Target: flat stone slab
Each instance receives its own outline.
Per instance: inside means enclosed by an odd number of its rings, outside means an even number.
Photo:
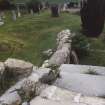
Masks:
[[[60,69],[61,73],[76,73],[85,74],[91,72],[91,71],[96,74],[100,75],[104,75],[105,77],[105,67],[98,66],[84,65],[80,65],[68,64],[64,64],[62,65],[61,65]]]
[[[84,95],[92,96],[96,96],[105,97],[105,74],[104,76],[105,71],[104,73],[105,68],[103,67],[98,67],[88,66],[72,65],[62,65],[60,68],[61,72],[60,73],[60,78],[58,78],[54,84],[54,85],[59,87],[62,88],[66,89],[70,91],[74,91],[80,93]],[[99,75],[85,74],[89,69],[90,67],[96,71],[98,74],[99,72]]]
[[[37,97],[32,100],[31,99],[30,105],[105,105],[105,100],[100,98],[94,97],[88,97],[81,95],[81,94],[70,91],[65,90],[54,86],[50,86],[48,87],[44,90],[42,92],[40,95],[40,96]]]

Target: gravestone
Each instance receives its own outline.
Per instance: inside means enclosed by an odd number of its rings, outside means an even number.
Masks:
[[[19,6],[17,6],[17,12],[18,10],[17,16],[20,17],[21,17],[21,14]]]
[[[15,10],[10,11],[12,12],[12,17],[13,21],[16,21],[17,18]]]

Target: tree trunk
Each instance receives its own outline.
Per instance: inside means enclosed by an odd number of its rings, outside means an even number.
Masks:
[[[51,7],[52,18],[53,17],[59,17],[59,6],[57,4],[53,4]]]
[[[90,37],[98,37],[101,33],[104,27],[105,9],[105,0],[82,0],[81,3],[81,12],[80,10],[81,16],[82,26],[84,34],[85,34]]]

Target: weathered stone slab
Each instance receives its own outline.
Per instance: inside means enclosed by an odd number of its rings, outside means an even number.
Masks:
[[[66,64],[70,63],[70,58],[71,48],[71,44],[72,40],[71,42],[72,35],[69,29],[65,29],[67,30],[64,30],[59,33],[58,32],[57,39],[57,49],[54,54],[53,54],[49,60],[49,62],[48,62],[50,66],[53,65],[61,66],[59,65],[64,64],[66,63]]]
[[[81,93],[85,95],[96,96],[104,97],[105,95],[105,90],[104,88],[105,84],[104,80],[105,82],[105,67],[94,66],[80,65],[64,64],[59,68],[60,70],[60,78],[57,79],[55,83],[55,85],[62,88],[67,89],[71,91],[75,91]]]
[[[32,65],[31,63],[20,60],[16,59],[14,59],[10,58],[6,60],[5,63],[5,64],[7,71],[8,72],[14,75],[15,77],[20,79],[21,78],[29,76],[32,72],[33,67],[33,63]]]
[[[49,65],[58,65],[58,66],[65,63],[69,63],[70,59],[69,60],[70,56],[71,48],[70,50],[71,46],[69,43],[65,43],[67,44],[64,44],[62,48],[56,51],[52,56],[49,61]]]
[[[105,87],[104,89],[105,85],[105,81],[104,83],[105,79],[105,76],[92,75],[84,74],[73,73],[73,74],[69,72],[68,71],[68,75],[67,73],[62,73],[60,74],[60,78],[56,80],[55,85],[61,88],[62,88],[72,91],[78,92],[84,95],[94,96],[98,96],[103,97],[105,96]]]
[[[78,93],[73,92],[58,88],[59,87],[52,86],[47,87],[44,91],[43,90],[39,97],[33,99],[30,103],[30,105],[105,105],[105,99],[103,99],[95,97],[87,97],[82,95]]]
[[[101,75],[105,76],[105,67],[96,66],[86,65],[78,65],[68,64],[64,64],[62,65],[61,65],[60,69],[61,73],[68,73],[66,74],[70,73],[68,74],[75,73],[86,74],[87,72],[87,74],[91,73],[99,75]]]

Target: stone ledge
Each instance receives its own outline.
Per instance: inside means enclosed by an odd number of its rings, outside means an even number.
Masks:
[[[54,86],[50,86],[48,87],[44,90],[42,92],[40,95],[41,96],[36,97],[35,99],[31,100],[30,105],[105,105],[105,100],[100,98],[94,97],[88,97],[81,95],[81,94],[70,91],[69,91],[62,89],[59,88]]]

